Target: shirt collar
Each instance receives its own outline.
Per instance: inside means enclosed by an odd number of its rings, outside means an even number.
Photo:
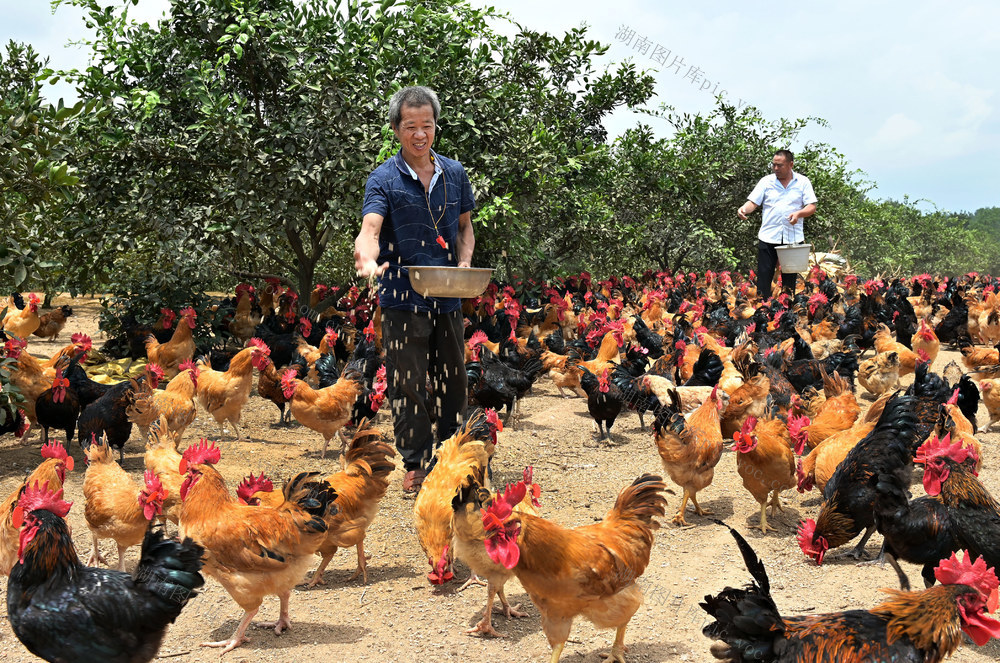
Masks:
[[[434,166],[434,172],[428,188],[428,194],[432,191],[435,185],[443,171],[441,164],[441,157],[431,150],[431,154],[433,158],[432,162]],[[409,174],[414,180],[419,181],[419,177],[415,170],[404,160],[401,150],[397,154],[397,167],[401,172]]]

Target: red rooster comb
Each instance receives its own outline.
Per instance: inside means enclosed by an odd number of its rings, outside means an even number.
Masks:
[[[449,546],[445,546],[443,550],[440,558],[436,564],[432,564],[432,570],[428,575],[428,580],[434,585],[442,585],[450,580],[454,577],[453,573],[450,568],[451,563],[448,557]]]
[[[253,337],[247,342],[247,347],[252,347],[270,357],[270,349],[268,345],[261,339],[257,337]]]
[[[1000,583],[994,569],[988,566],[986,562],[982,557],[978,557],[972,563],[970,552],[962,550],[964,558],[960,560],[954,551],[949,558],[941,561],[935,569],[935,578],[944,585],[953,584],[961,584],[976,588],[980,593],[986,603],[989,612],[995,612],[1000,605]]]
[[[216,447],[214,442],[209,442],[206,438],[201,438],[197,444],[190,445],[183,455],[179,471],[182,475],[187,473],[188,466],[196,464],[204,464],[215,465],[221,460],[221,451]]]
[[[979,646],[985,645],[991,638],[1000,638],[1000,622],[986,614],[996,612],[1000,600],[998,596],[998,579],[993,568],[988,566],[981,556],[971,563],[969,552],[963,551],[964,559],[960,562],[954,552],[950,558],[941,561],[935,572],[935,577],[943,584],[956,584],[968,586],[978,591],[980,600],[971,602],[964,600],[958,603],[962,630]]]
[[[41,456],[46,459],[54,458],[63,460],[66,467],[71,472],[74,466],[74,461],[73,457],[69,456],[61,441],[55,441],[45,444],[41,448]]]
[[[809,417],[804,415],[798,416],[789,413],[788,420],[788,431],[790,436],[795,444],[795,453],[801,456],[804,451],[805,445],[808,438],[808,433],[806,429],[811,423]]]
[[[76,333],[71,336],[71,341],[80,351],[87,352],[92,349],[92,340],[89,335],[82,333]]]
[[[957,405],[959,394],[959,389],[956,387],[952,395],[945,404],[952,405]]]
[[[73,502],[68,502],[62,499],[64,489],[53,491],[49,489],[48,482],[41,483],[37,481],[27,485],[16,506],[12,513],[12,523],[16,529],[23,525],[24,515],[40,509],[46,510],[60,517],[65,518],[69,512]]]
[[[326,330],[325,338],[328,346],[332,346],[336,344],[337,340],[339,339],[339,335],[337,330],[329,326]]]
[[[924,464],[936,458],[948,457],[957,463],[961,463],[971,458],[975,461],[979,461],[975,450],[964,447],[959,439],[951,443],[950,433],[940,440],[934,434],[923,444],[918,448],[914,458],[914,462]]]
[[[300,317],[299,322],[304,337],[310,337],[312,330],[312,321],[305,317]]]
[[[806,555],[815,559],[818,565],[821,565],[826,551],[829,547],[825,537],[820,536],[816,537],[816,523],[812,518],[801,522],[797,532],[797,540],[802,551]]]
[[[249,505],[252,497],[256,492],[272,492],[274,488],[272,481],[263,472],[258,476],[250,475],[244,478],[237,488],[237,496],[241,504]]]
[[[486,333],[481,330],[477,330],[477,331],[473,333],[468,342],[470,349],[487,341],[488,341],[488,337]]]
[[[200,373],[200,370],[195,362],[191,360],[186,360],[179,365],[179,369],[181,372],[186,371],[191,371],[192,374],[196,376]]]
[[[195,310],[191,307],[186,307],[180,310],[180,315],[183,317],[196,317],[197,315]]]

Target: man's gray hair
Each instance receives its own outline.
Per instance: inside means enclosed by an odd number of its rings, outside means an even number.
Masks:
[[[389,105],[389,120],[391,128],[397,128],[401,120],[403,106],[418,107],[428,105],[432,107],[435,124],[440,114],[440,103],[435,92],[426,86],[409,86],[398,91],[391,97]]]

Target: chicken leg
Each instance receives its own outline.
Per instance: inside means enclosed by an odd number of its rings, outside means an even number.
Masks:
[[[276,635],[280,635],[286,630],[291,630],[292,626],[289,613],[290,589],[279,595],[280,606],[279,619],[274,622],[261,622],[256,625],[260,628],[273,629]]]
[[[626,628],[626,625],[621,625],[616,632],[616,637],[610,653],[601,657],[605,660],[617,663],[626,663],[624,655],[627,649],[624,644],[624,636]]]
[[[245,637],[245,633],[252,619],[258,612],[259,608],[249,611],[245,611],[244,615],[241,621],[233,635],[230,639],[222,641],[201,643],[201,647],[224,648],[219,657],[230,651],[249,641],[249,638]]]

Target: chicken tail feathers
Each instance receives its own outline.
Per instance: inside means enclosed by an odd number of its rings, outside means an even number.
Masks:
[[[137,586],[143,586],[163,604],[164,614],[171,623],[190,599],[197,595],[197,589],[203,586],[205,581],[200,572],[202,565],[203,548],[188,537],[182,542],[165,538],[161,526],[153,526],[147,531],[142,546],[140,561],[133,574],[133,580]]]
[[[656,516],[663,517],[665,513],[666,500],[663,494],[667,489],[662,477],[649,474],[644,474],[635,480],[632,484],[621,491],[611,513],[615,517],[624,520],[636,520],[646,525],[651,529],[658,529],[659,523],[652,519]]]
[[[714,521],[728,528],[735,539],[748,570],[756,581],[741,589],[727,587],[716,596],[706,595],[704,601],[699,604],[715,621],[705,626],[701,631],[710,639],[723,641],[712,645],[712,655],[719,659],[734,661],[778,661],[778,653],[774,645],[780,642],[785,625],[769,593],[769,583],[764,566],[748,543],[738,532],[721,521]]]
[[[338,513],[335,503],[337,494],[333,487],[327,482],[320,478],[320,472],[301,472],[285,484],[283,488],[285,503],[295,504],[307,513],[313,517],[312,524],[317,531],[323,531],[327,528],[322,518]]]

